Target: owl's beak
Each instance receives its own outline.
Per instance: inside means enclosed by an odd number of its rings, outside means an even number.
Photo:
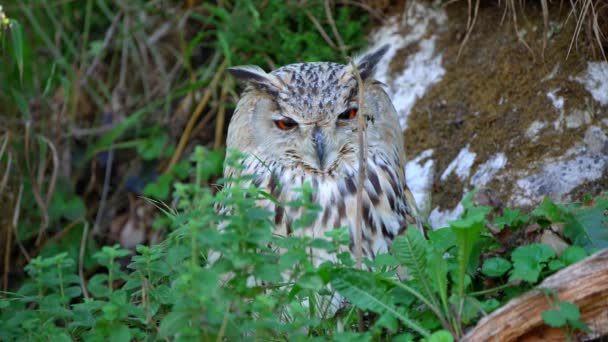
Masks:
[[[320,127],[316,126],[313,130],[312,137],[319,164],[320,169],[323,170],[324,168],[326,149],[325,137]]]

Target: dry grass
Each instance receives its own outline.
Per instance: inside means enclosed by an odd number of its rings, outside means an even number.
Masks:
[[[545,36],[542,47],[543,55],[546,47],[546,38],[550,33],[550,20],[553,14],[558,15],[564,10],[568,10],[568,15],[565,21],[574,20],[576,24],[576,28],[568,50],[568,57],[573,47],[577,48],[581,45],[588,46],[594,59],[602,58],[607,61],[606,50],[608,46],[608,2],[604,0],[577,0],[561,1],[540,0],[542,11]],[[527,6],[533,6],[524,0],[499,0],[498,5],[504,8],[503,17],[501,23],[510,18],[516,35],[522,44],[533,54],[532,49],[520,34],[518,24],[522,17],[525,19]],[[474,29],[479,11],[480,0],[467,0],[468,11],[467,30],[460,47],[459,54],[461,54],[469,39],[471,33]],[[444,5],[463,2],[463,0],[449,0]]]

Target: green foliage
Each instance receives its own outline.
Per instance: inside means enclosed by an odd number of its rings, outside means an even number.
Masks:
[[[601,249],[608,248],[608,219],[605,213],[608,209],[608,193],[597,197],[590,205],[584,206],[577,204],[564,205],[556,204],[547,199],[533,212],[533,214],[552,223],[560,223],[564,224],[564,234],[570,241],[579,246],[584,247],[587,252],[591,252]]]
[[[510,268],[511,270],[512,265],[509,261],[501,257],[495,257],[485,260],[481,270],[483,274],[489,277],[499,277],[506,273]]]
[[[210,4],[206,5],[211,16],[199,19],[212,22],[217,26],[215,47],[229,60],[231,65],[252,64],[268,67],[268,55],[278,66],[298,62],[323,61],[335,61],[344,62],[343,57],[336,54],[336,50],[325,41],[320,29],[314,29],[316,21],[324,32],[332,32],[332,28],[326,20],[326,13],[323,1],[309,1],[305,3],[292,0],[285,1],[279,0],[266,1],[261,7],[251,0],[239,0],[230,8],[216,6]],[[363,47],[363,29],[368,22],[367,16],[359,16],[352,7],[342,6],[333,13],[334,19],[343,41],[347,42],[346,51],[355,52]],[[337,38],[330,34],[333,46],[337,45]],[[233,25],[236,21],[240,25]]]
[[[555,252],[550,246],[542,244],[531,244],[524,246],[518,247],[512,254],[511,258],[513,263],[513,270],[509,279],[512,281],[517,280],[523,280],[532,283],[536,283],[542,270],[546,267],[548,261],[555,257]]]
[[[575,305],[568,302],[558,301],[554,292],[543,289],[545,295],[551,306],[551,309],[545,310],[542,313],[542,318],[546,324],[552,327],[560,327],[564,329],[569,341],[574,331],[579,330],[587,332],[591,332],[588,326],[581,320],[581,316],[579,308]]]
[[[487,220],[488,208],[468,204],[462,217],[440,231],[429,232],[428,240],[413,226],[394,240],[391,255],[381,255],[365,263],[374,269],[370,272],[356,269],[349,253],[339,253],[349,242],[347,228],[329,231],[326,239],[274,236],[271,214],[256,204],[261,199],[277,200],[256,188],[229,187],[215,194],[200,184],[220,173],[221,155],[197,147],[191,158],[195,174],[191,182],[176,183],[171,196],[176,200],[176,209],[163,210],[174,228],[165,241],[155,246],[137,246],[135,255],[117,245],[104,247],[92,253],[92,261],[99,270],[88,279],[78,276],[75,258],[70,251],[33,258],[26,269],[30,278],[14,293],[6,293],[0,304],[0,339],[119,340],[167,339],[210,340],[224,339],[233,340],[275,339],[290,340],[377,340],[388,334],[395,340],[451,341],[462,336],[465,326],[472,324],[485,312],[493,311],[510,298],[502,290],[515,286],[511,281],[518,280],[534,284],[552,272],[576,262],[588,255],[583,247],[571,246],[558,257],[548,245],[532,244],[516,248],[508,259],[501,257],[487,258],[479,268],[478,256],[488,251],[480,242],[488,239]],[[576,306],[556,300],[542,316],[547,324],[564,327],[567,333],[586,328]],[[294,226],[305,226],[318,215],[319,207],[309,202],[311,187],[307,184],[298,190],[301,194],[295,201],[281,205],[302,208],[304,213]],[[356,309],[374,313],[378,317],[361,333],[356,327]],[[335,259],[317,266],[309,259],[312,248],[338,254]],[[506,280],[510,282],[488,289],[483,287],[486,279]],[[346,315],[334,315],[343,297],[347,300]],[[408,277],[399,281],[400,268],[407,268]],[[226,161],[238,167],[239,156]],[[507,225],[523,218],[515,217]],[[555,207],[544,203],[543,208]]]

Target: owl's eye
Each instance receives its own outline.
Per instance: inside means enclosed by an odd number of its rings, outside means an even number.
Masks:
[[[287,118],[283,118],[285,119],[278,120],[274,120],[275,125],[280,129],[283,130],[289,130],[294,128],[297,126],[297,122],[294,121],[294,120]]]
[[[357,108],[350,108],[339,115],[338,118],[340,120],[351,120],[355,118],[357,114]]]

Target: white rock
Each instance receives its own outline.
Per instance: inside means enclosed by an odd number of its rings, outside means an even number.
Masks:
[[[455,159],[450,163],[446,169],[442,174],[440,179],[444,182],[453,171],[458,176],[460,180],[464,181],[468,178],[473,164],[476,156],[476,153],[469,151],[470,144],[467,144],[459,153]]]
[[[480,187],[485,185],[491,181],[496,175],[500,170],[504,168],[507,162],[507,156],[503,153],[497,153],[484,163],[480,165],[474,175],[471,177],[470,184],[475,187]]]
[[[603,61],[601,62],[588,62],[586,74],[582,77],[575,78],[582,84],[583,84],[586,90],[590,92],[593,98],[602,105],[608,105],[608,62]]]
[[[430,87],[440,81],[445,73],[442,63],[442,55],[435,52],[437,36],[431,29],[438,27],[441,31],[446,29],[447,16],[444,8],[433,8],[425,3],[413,2],[408,8],[408,12],[404,15],[405,23],[399,23],[396,17],[390,18],[387,23],[372,35],[370,52],[389,43],[389,49],[375,68],[375,78],[388,86],[387,91],[393,102],[398,113],[401,127],[404,131],[407,126],[407,118],[416,101],[426,93]],[[418,44],[418,50],[409,56],[400,70],[390,75],[390,64],[398,50],[413,44]],[[402,28],[407,27],[407,32]]]
[[[432,148],[424,151],[415,158],[407,162],[405,172],[406,178],[406,182],[416,202],[418,209],[422,212],[426,212],[434,176],[434,160],[430,159],[433,154]]]

